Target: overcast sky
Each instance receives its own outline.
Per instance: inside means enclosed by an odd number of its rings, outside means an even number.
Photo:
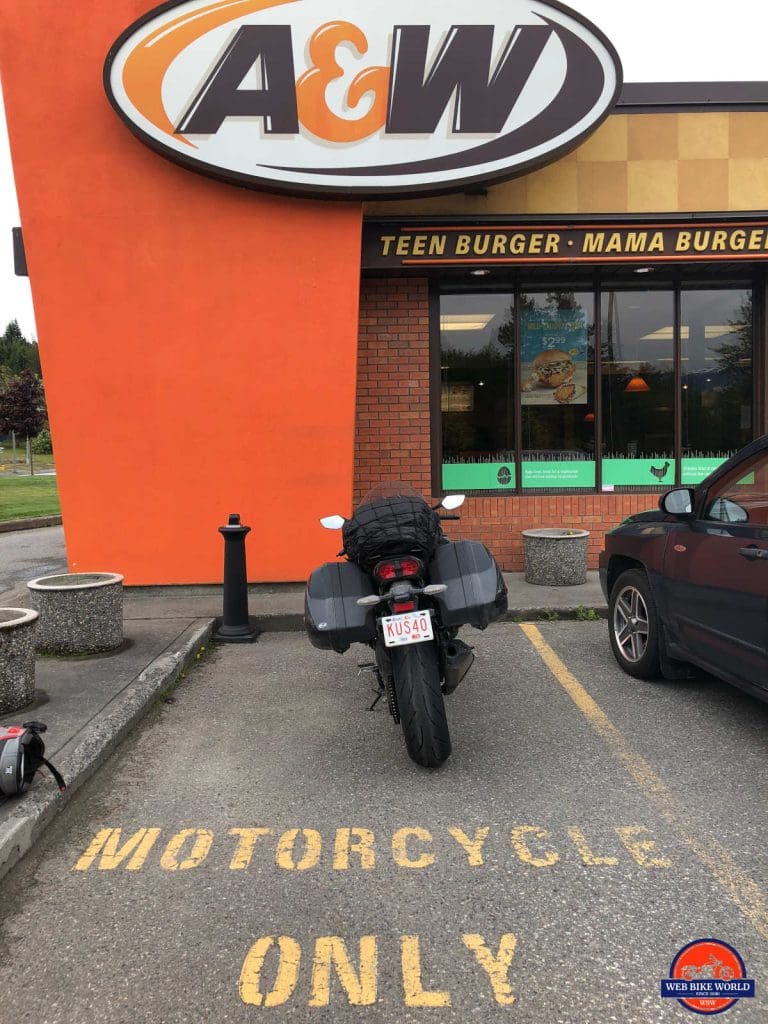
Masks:
[[[698,0],[571,0],[570,7],[582,13],[602,29],[617,48],[623,63],[625,81],[768,81],[768,59],[765,54],[768,35],[768,0],[731,0],[727,3]],[[13,276],[11,228],[20,223],[15,193],[3,111],[0,101],[0,333],[10,319],[17,318],[26,336],[36,336],[29,281]],[[94,74],[99,78],[102,70],[96,67]],[[147,10],[156,4],[147,0]],[[0,89],[3,70],[0,66]]]

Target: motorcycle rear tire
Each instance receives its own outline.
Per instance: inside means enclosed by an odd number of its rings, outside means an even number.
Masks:
[[[434,642],[422,642],[388,650],[406,747],[409,755],[414,762],[425,768],[438,768],[449,756],[452,749],[440,680],[438,653]]]

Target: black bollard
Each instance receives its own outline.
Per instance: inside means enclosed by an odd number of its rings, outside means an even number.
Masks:
[[[230,513],[228,526],[218,528],[225,541],[223,592],[223,615],[221,619],[217,619],[213,639],[220,642],[245,643],[254,641],[259,633],[254,620],[249,618],[245,546],[245,539],[251,528],[240,524],[240,515]]]

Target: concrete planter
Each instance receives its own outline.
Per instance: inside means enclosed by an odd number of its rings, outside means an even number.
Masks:
[[[35,699],[35,633],[38,623],[38,614],[35,610],[15,608],[0,608],[0,714],[14,712],[27,706]]]
[[[28,582],[33,606],[41,614],[36,639],[36,647],[39,652],[53,654],[89,654],[113,650],[123,643],[123,610],[122,575],[114,573],[75,573],[42,577]]]
[[[547,586],[566,586],[586,583],[588,531],[577,529],[551,528],[539,528],[522,531],[524,552],[525,579],[528,583]]]

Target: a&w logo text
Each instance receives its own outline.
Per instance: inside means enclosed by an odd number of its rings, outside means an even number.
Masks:
[[[508,177],[554,159],[592,132],[611,110],[621,86],[621,67],[612,46],[593,25],[553,0],[423,0],[416,9],[410,0],[378,0],[362,5],[355,0],[243,0],[188,0],[157,8],[128,29],[112,47],[105,66],[105,86],[112,105],[144,142],[191,169],[242,184],[308,194],[368,196],[449,191],[459,185]]]

